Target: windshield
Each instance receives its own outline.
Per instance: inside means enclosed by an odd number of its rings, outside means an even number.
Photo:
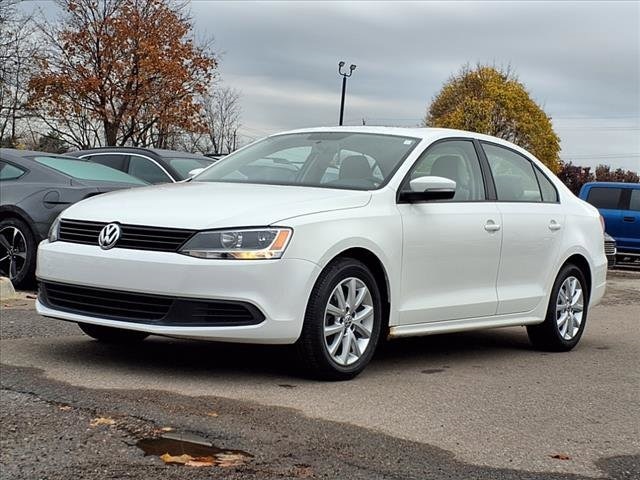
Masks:
[[[88,180],[114,182],[125,183],[139,185],[149,185],[145,181],[138,179],[118,170],[96,163],[92,163],[84,161],[60,157],[39,156],[34,158],[35,161],[59,172],[80,180]]]
[[[379,134],[344,132],[307,132],[270,137],[228,156],[225,160],[214,165],[194,178],[197,181],[251,183],[290,185],[367,190],[380,188],[419,142],[416,138]]]
[[[167,158],[165,157],[171,166],[177,171],[181,178],[181,179],[185,179],[189,177],[189,172],[195,169],[201,168],[205,168],[214,163],[214,159],[201,158]]]

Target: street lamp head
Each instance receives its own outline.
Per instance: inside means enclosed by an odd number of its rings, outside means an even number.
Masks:
[[[353,72],[356,68],[356,65],[355,64],[351,64],[350,66],[350,70]]]
[[[344,61],[340,61],[339,64],[339,68],[342,68],[345,64],[345,62]]]

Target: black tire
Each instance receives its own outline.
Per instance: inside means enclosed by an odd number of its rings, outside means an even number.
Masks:
[[[527,326],[527,332],[531,343],[536,348],[547,351],[554,351],[558,352],[571,350],[577,345],[584,331],[588,317],[589,291],[587,282],[583,273],[578,267],[572,264],[567,264],[560,271],[555,281],[552,289],[547,311],[546,317],[544,322],[540,324]],[[582,317],[579,328],[573,337],[569,339],[564,338],[558,325],[556,314],[556,307],[560,290],[564,282],[571,277],[576,278],[580,284],[582,292],[582,300],[583,304]]]
[[[17,218],[9,218],[0,221],[0,256],[0,274],[9,277],[14,286],[18,288],[30,287],[34,285],[36,262],[36,254],[37,246],[35,237],[29,226],[23,221]],[[15,238],[13,234],[16,230],[20,233]]]
[[[373,356],[379,339],[382,322],[382,304],[379,289],[375,279],[367,266],[357,260],[349,258],[341,258],[328,265],[319,277],[311,293],[306,310],[302,332],[296,344],[296,349],[306,374],[317,379],[337,381],[351,379],[363,371]],[[324,328],[325,320],[325,309],[334,290],[342,281],[353,277],[364,283],[370,293],[373,310],[373,323],[368,343],[361,355],[355,362],[348,365],[340,365],[330,355],[325,344]]]
[[[143,340],[150,335],[144,332],[120,329],[116,328],[84,323],[78,323],[78,325],[85,334],[99,341],[106,343],[135,343]]]

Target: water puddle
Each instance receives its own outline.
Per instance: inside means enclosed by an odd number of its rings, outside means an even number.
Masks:
[[[249,462],[253,455],[240,450],[223,449],[215,446],[204,438],[188,434],[168,433],[159,437],[143,439],[137,442],[136,446],[144,451],[145,455],[157,456],[167,464],[182,465],[190,467],[236,467],[241,466]]]

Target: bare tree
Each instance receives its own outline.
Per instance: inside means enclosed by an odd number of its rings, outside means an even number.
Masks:
[[[40,50],[35,33],[35,26],[30,16],[22,15],[16,7],[18,0],[0,0],[0,141],[9,146],[16,146],[24,132],[25,121],[30,115],[27,104],[28,96],[27,85],[35,69],[35,63],[40,54]]]
[[[202,97],[202,102],[209,146],[213,153],[229,153],[237,149],[238,131],[241,125],[240,121],[241,117],[240,94],[237,90],[229,87],[218,87]]]

